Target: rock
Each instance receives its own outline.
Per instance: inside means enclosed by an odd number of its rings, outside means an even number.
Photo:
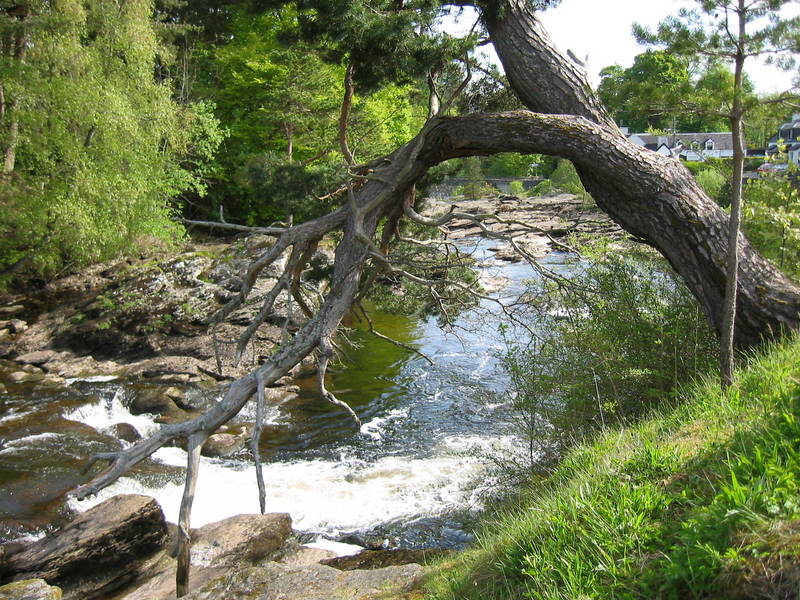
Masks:
[[[213,567],[230,566],[244,561],[252,563],[270,557],[281,547],[291,534],[291,517],[286,513],[272,513],[264,515],[239,515],[206,525],[193,532],[192,536],[193,540],[191,554],[192,565],[203,567]]]
[[[201,448],[201,455],[208,457],[213,458],[230,456],[243,448],[247,438],[243,435],[238,435],[230,433],[217,433],[211,435]]]
[[[25,332],[29,328],[27,323],[20,319],[12,319],[8,322],[7,327],[10,332],[14,334],[19,334]]]
[[[136,391],[136,395],[132,400],[130,406],[131,413],[135,415],[146,413],[164,414],[176,411],[178,408],[170,396],[167,395],[166,390],[175,388],[163,388],[162,386],[150,387],[141,386]]]
[[[13,383],[22,383],[30,378],[30,374],[23,371],[16,371],[8,374],[8,380]]]
[[[225,600],[234,598],[238,600],[330,600],[344,598],[351,600],[366,600],[376,598],[397,598],[419,586],[424,569],[418,565],[405,565],[372,570],[342,571],[322,565],[294,567],[272,562],[261,566],[232,571],[185,596],[183,600]]]
[[[176,567],[172,566],[163,570],[134,590],[126,594],[119,596],[114,600],[174,600],[176,593]],[[224,575],[230,571],[230,567],[216,568],[200,568],[192,567],[190,571],[189,592],[195,590]]]
[[[313,356],[306,356],[301,362],[294,366],[290,372],[291,376],[296,379],[302,379],[314,376],[317,372],[318,368],[318,364],[316,360]]]
[[[60,588],[48,585],[43,579],[29,579],[8,584],[0,587],[0,600],[61,600],[62,596],[62,592]]]
[[[141,439],[141,436],[133,425],[126,423],[117,423],[109,428],[109,433],[118,439],[129,443],[133,443]]]
[[[22,305],[8,305],[6,306],[0,307],[0,315],[5,316],[11,316],[19,313],[24,311],[25,307]]]
[[[320,560],[321,564],[333,567],[340,570],[372,569],[409,564],[423,564],[434,559],[451,554],[451,550],[438,548],[420,549],[397,548],[384,550],[366,550],[354,555],[328,558]]]
[[[167,533],[163,513],[155,499],[138,495],[118,495],[79,515],[62,529],[32,544],[26,549],[10,557],[0,568],[0,580],[41,578],[62,588],[65,598],[88,600],[107,598],[110,593],[139,576],[149,561],[163,546]]]
[[[48,362],[57,354],[54,350],[42,350],[24,354],[16,358],[16,361],[23,364],[27,364],[39,366]]]
[[[320,563],[323,560],[337,557],[334,551],[317,548],[313,548],[305,546],[298,546],[285,554],[278,562],[286,565],[295,567],[302,566],[306,566]]]

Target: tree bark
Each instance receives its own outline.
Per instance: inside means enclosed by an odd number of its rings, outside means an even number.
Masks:
[[[605,146],[597,147],[593,160],[576,166],[584,186],[600,207],[627,231],[656,248],[682,277],[698,300],[716,331],[722,332],[726,280],[728,217],[697,185],[691,174],[674,160],[640,148],[626,141],[592,92],[581,69],[554,47],[535,14],[524,0],[508,0],[500,18],[486,20],[491,37],[513,88],[524,104],[532,110],[553,114],[566,113],[582,116],[606,127],[609,134],[616,130]],[[734,344],[739,347],[756,346],[763,338],[780,335],[785,329],[797,329],[800,324],[800,289],[774,266],[758,254],[745,237],[739,239],[740,260]]]

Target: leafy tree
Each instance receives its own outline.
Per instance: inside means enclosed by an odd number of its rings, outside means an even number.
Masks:
[[[676,99],[689,95],[691,86],[687,61],[667,52],[649,50],[636,56],[631,67],[624,69],[617,65],[607,67],[601,71],[601,82],[598,88],[598,95],[617,121],[635,131],[645,131],[653,129],[667,129],[672,127],[679,112]]]
[[[732,384],[734,365],[734,341],[739,263],[739,236],[745,148],[743,123],[745,115],[752,105],[746,94],[744,67],[748,58],[765,56],[786,69],[794,65],[794,53],[800,51],[800,17],[784,18],[780,17],[780,9],[791,4],[791,0],[697,0],[697,10],[682,9],[677,17],[671,17],[660,24],[656,32],[651,32],[639,26],[634,26],[634,32],[641,41],[663,45],[671,52],[687,55],[701,55],[732,65],[734,78],[724,109],[719,112],[730,120],[734,146],[731,209],[727,258],[727,281],[723,319],[720,364],[722,383],[726,386]]]
[[[180,107],[171,100],[171,88],[154,82],[153,65],[163,47],[152,18],[153,10],[150,0],[130,0],[121,5],[109,0],[58,0],[54,2],[34,1],[0,10],[1,39],[15,47],[22,45],[25,52],[0,52],[0,79],[3,83],[5,133],[5,177],[0,193],[3,209],[0,218],[0,266],[8,276],[25,267],[49,273],[64,266],[103,259],[134,248],[142,235],[171,240],[182,232],[171,218],[175,207],[170,200],[185,190],[204,191],[203,177],[221,137],[216,121],[209,114],[208,106]],[[24,6],[24,16],[14,11]]]

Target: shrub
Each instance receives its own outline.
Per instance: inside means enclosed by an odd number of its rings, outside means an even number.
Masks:
[[[800,193],[791,178],[777,177],[764,177],[750,182],[745,185],[745,199],[743,215],[743,228],[746,234],[762,254],[774,261],[788,276],[800,281],[800,213]]]
[[[525,191],[524,184],[520,181],[512,181],[509,185],[509,194],[514,196],[521,197],[525,195]]]
[[[715,364],[716,340],[693,296],[662,260],[639,256],[622,256],[609,254],[589,265],[582,265],[578,274],[570,281],[539,280],[531,283],[528,295],[533,327],[537,333],[536,341],[527,345],[509,340],[501,362],[512,381],[511,396],[519,430],[528,450],[528,471],[543,468],[566,447],[592,432],[615,424],[636,420],[667,399],[676,387],[705,372]]]
[[[707,195],[711,198],[716,200],[722,191],[726,181],[724,175],[715,169],[705,169],[696,174],[696,181]]]

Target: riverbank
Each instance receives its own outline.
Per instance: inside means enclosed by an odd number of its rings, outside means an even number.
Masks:
[[[459,548],[471,539],[464,517],[480,509],[481,490],[472,486],[484,471],[478,454],[495,443],[504,443],[504,379],[496,374],[493,358],[498,350],[495,304],[489,302],[455,324],[463,333],[449,340],[433,318],[416,321],[392,315],[381,315],[375,326],[437,358],[433,366],[397,347],[353,330],[356,344],[348,352],[355,368],[332,374],[331,389],[356,409],[364,424],[359,432],[341,411],[326,407],[289,377],[270,391],[267,432],[262,438],[270,510],[289,511],[300,531],[363,543],[371,538],[407,546],[445,545]],[[52,514],[63,509],[63,493],[82,481],[77,469],[93,452],[114,450],[166,422],[192,417],[215,400],[233,371],[217,371],[212,342],[196,320],[202,306],[190,302],[221,301],[213,291],[224,287],[226,268],[258,251],[259,241],[248,238],[226,247],[187,250],[177,257],[143,259],[117,267],[97,266],[96,276],[111,283],[94,286],[95,279],[76,277],[54,284],[38,306],[22,307],[12,341],[25,340],[25,353],[10,356],[8,391],[0,418],[0,469],[7,468],[6,483],[11,493],[0,506],[21,519],[6,533],[31,532],[30,518],[37,518],[36,533],[66,522],[71,515]],[[243,445],[251,433],[254,414],[249,410],[227,430],[216,434],[216,450],[205,448],[192,523],[205,525],[230,515],[257,511],[250,455]],[[136,473],[108,489],[95,502],[67,508],[85,511],[92,504],[117,494],[145,494],[158,497],[170,519],[175,522],[186,456],[180,448],[163,448]],[[469,242],[482,272],[505,273],[503,295],[521,294],[522,282],[535,275],[526,264],[497,259],[497,242]],[[540,231],[535,234],[554,244],[575,227],[575,222],[540,214],[549,221],[552,240]],[[558,252],[544,262],[552,269],[569,269],[570,256]],[[52,331],[51,345],[70,340],[73,349],[34,346]],[[283,304],[280,319],[264,328],[278,337],[287,315]],[[492,210],[507,214],[508,198],[496,198]],[[231,324],[231,338],[244,326],[245,312]],[[571,214],[584,207],[565,196],[562,200]],[[95,355],[76,356],[80,344],[95,347]],[[458,202],[459,210],[485,212],[486,208]],[[551,198],[551,212],[560,204]],[[184,354],[166,354],[178,347]],[[467,226],[454,229],[466,235]],[[270,344],[269,334],[259,341]]]
[[[581,446],[569,453],[550,480],[523,493],[518,503],[486,525],[476,547],[441,565],[428,584],[426,598],[433,600],[508,600],[521,598],[554,599],[635,597],[640,598],[795,598],[800,585],[800,544],[798,540],[800,476],[800,341],[795,337],[763,351],[738,372],[735,385],[721,393],[716,377],[692,386],[680,394],[678,407],[661,412],[641,424],[608,432],[592,444]]]
[[[174,250],[157,247],[136,257],[96,265],[41,286],[0,297],[0,383],[39,382],[56,385],[70,378],[104,376],[135,377],[156,382],[205,383],[226,382],[246,373],[281,341],[285,324],[292,333],[305,319],[297,308],[290,313],[284,292],[278,297],[273,316],[259,328],[259,336],[238,367],[232,363],[236,343],[280,274],[285,258],[259,274],[247,303],[209,333],[206,320],[238,291],[247,266],[271,244],[271,237],[251,235],[225,241],[196,243]],[[553,196],[524,198],[501,196],[479,199],[457,199],[452,202],[426,201],[425,213],[440,214],[452,208],[462,213],[499,215],[504,221],[488,224],[488,231],[513,237],[528,255],[540,258],[555,250],[564,250],[567,237],[601,236],[618,241],[626,236],[603,212],[568,193]],[[316,281],[325,292],[325,275],[333,265],[332,243],[324,243],[311,260]],[[451,241],[480,236],[484,233],[474,222],[462,220],[451,223]],[[522,260],[507,241],[499,240],[493,248],[496,259],[511,262]],[[294,378],[313,374],[313,365],[302,364],[292,372]],[[496,291],[504,282],[486,280],[485,288]]]

